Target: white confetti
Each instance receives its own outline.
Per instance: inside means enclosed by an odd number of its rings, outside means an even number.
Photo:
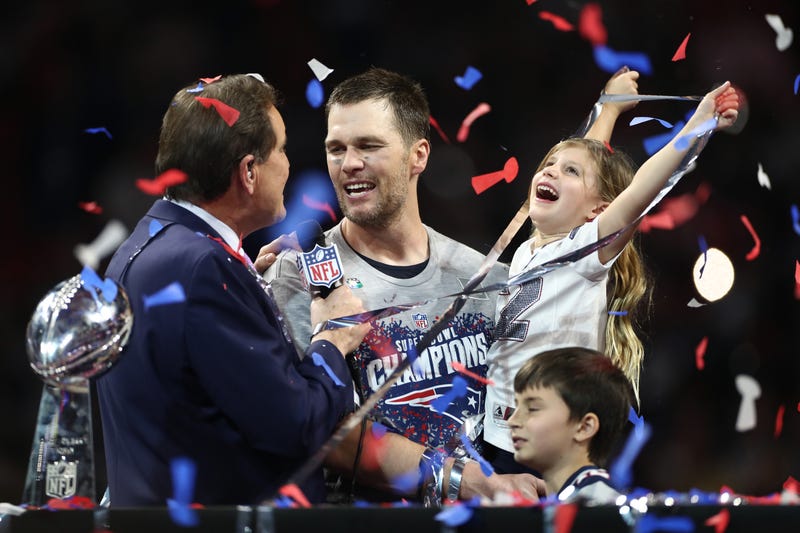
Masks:
[[[761,388],[758,382],[750,376],[741,374],[735,377],[736,388],[742,396],[735,427],[738,432],[743,432],[755,428],[756,424],[756,401],[761,395]]]
[[[128,231],[124,224],[118,220],[111,220],[91,244],[77,244],[74,249],[74,254],[77,260],[84,266],[88,266],[96,271],[101,260],[115,251],[128,235]]]
[[[776,46],[779,51],[783,51],[787,49],[791,46],[793,39],[793,30],[785,27],[781,18],[779,15],[767,14],[765,16],[767,22],[773,29],[776,33]]]
[[[705,304],[701,302],[694,298],[692,298],[687,304],[688,307],[692,308],[696,308],[704,306]]]
[[[307,63],[318,80],[321,81],[325,80],[329,74],[330,74],[334,71],[323,64],[313,57],[308,63]]]
[[[764,170],[760,162],[758,165],[758,181],[761,186],[771,190],[771,182],[769,177]]]

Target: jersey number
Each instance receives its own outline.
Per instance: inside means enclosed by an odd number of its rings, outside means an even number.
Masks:
[[[542,287],[542,277],[538,277],[521,285],[517,293],[511,298],[506,306],[502,309],[495,328],[495,335],[497,340],[509,340],[521,342],[525,339],[529,325],[529,320],[516,320],[523,314],[534,304],[540,299]]]

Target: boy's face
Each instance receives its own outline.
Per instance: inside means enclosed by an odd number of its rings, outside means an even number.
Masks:
[[[555,389],[535,387],[527,389],[520,394],[515,394],[516,408],[512,416],[509,420],[515,452],[514,457],[516,461],[544,473],[560,466],[567,459],[567,453],[570,448],[574,434],[580,426],[580,421],[571,420],[569,408]]]

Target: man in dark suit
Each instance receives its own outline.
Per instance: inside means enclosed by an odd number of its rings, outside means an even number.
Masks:
[[[106,274],[121,284],[128,293],[135,316],[131,338],[117,366],[98,381],[111,502],[115,506],[165,505],[174,494],[170,465],[175,458],[189,458],[197,466],[193,501],[205,504],[253,504],[273,494],[295,469],[324,443],[342,417],[352,408],[353,388],[342,354],[353,351],[370,327],[365,325],[317,334],[302,358],[288,339],[281,318],[240,244],[243,236],[284,218],[283,191],[289,172],[284,122],[276,107],[276,91],[257,75],[234,75],[204,85],[199,93],[193,85],[178,91],[164,116],[156,165],[157,175],[174,168],[188,175],[185,182],[167,188],[165,199],[156,201],[112,259]],[[333,291],[326,299],[315,298],[310,310],[312,323],[363,311],[362,303],[344,286]],[[321,471],[300,487],[312,502],[324,499]]]

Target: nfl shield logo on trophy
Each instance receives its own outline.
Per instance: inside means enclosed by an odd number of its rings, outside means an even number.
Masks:
[[[68,498],[75,495],[76,489],[77,467],[77,462],[69,462],[61,460],[47,465],[46,480],[46,495],[60,499]]]
[[[428,327],[428,322],[427,315],[423,313],[417,313],[412,315],[415,325],[419,328],[423,329]]]
[[[342,278],[342,270],[337,248],[335,244],[325,247],[321,247],[317,244],[312,251],[308,252],[302,253],[300,257],[303,265],[303,270],[308,281],[311,285],[331,287]]]

